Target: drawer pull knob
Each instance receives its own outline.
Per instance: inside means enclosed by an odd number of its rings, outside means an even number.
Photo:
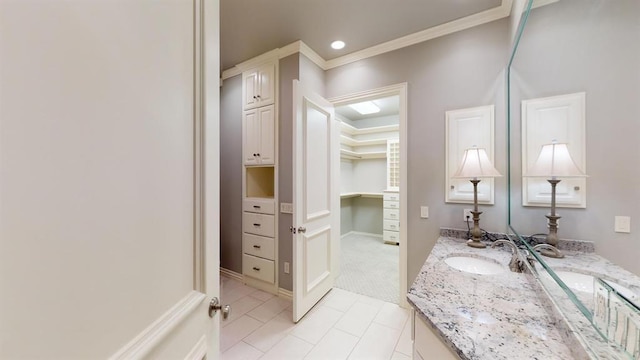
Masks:
[[[256,271],[260,271],[260,268],[258,267],[253,267],[253,270]]]
[[[258,249],[262,248],[261,247],[260,245],[253,245],[253,248]]]
[[[252,224],[256,227],[260,227],[262,225],[258,223],[256,223]]]
[[[262,208],[260,207],[262,206],[254,205],[253,204],[253,208],[258,209]]]

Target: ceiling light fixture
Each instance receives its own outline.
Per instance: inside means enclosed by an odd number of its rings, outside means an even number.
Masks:
[[[345,43],[342,41],[338,40],[331,42],[331,46],[332,48],[337,50],[342,49],[345,47]]]
[[[349,106],[358,112],[362,115],[366,115],[380,112],[380,108],[377,106],[371,101],[367,101],[359,103],[351,104]]]

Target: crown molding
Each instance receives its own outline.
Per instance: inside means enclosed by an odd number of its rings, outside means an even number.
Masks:
[[[241,74],[243,71],[265,62],[283,58],[298,52],[304,55],[323,70],[327,70],[406,47],[439,37],[447,35],[470,28],[504,18],[510,15],[512,10],[513,0],[503,0],[500,6],[475,14],[471,15],[421,31],[336,58],[329,60],[325,60],[301,40],[292,43],[241,63],[222,72],[222,80]],[[534,0],[534,7],[543,6],[560,0]]]
[[[494,8],[421,31],[377,45],[327,61],[326,68],[330,69],[389,52],[453,33],[503,18],[509,15],[511,10],[512,0],[504,0],[499,7]]]

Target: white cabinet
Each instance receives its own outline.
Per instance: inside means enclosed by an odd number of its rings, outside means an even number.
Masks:
[[[275,100],[275,80],[276,68],[275,63],[268,63],[253,69],[243,72],[243,80],[244,84],[243,89],[243,108],[246,110],[267,105],[273,104]]]
[[[398,192],[393,192],[385,191],[383,194],[383,240],[387,243],[399,245],[400,241],[399,231],[400,227],[399,195]]]
[[[275,284],[275,257],[276,253],[275,234],[275,201],[270,199],[246,198],[243,202],[243,274],[256,280],[269,284]]]
[[[427,359],[450,360],[460,359],[459,358],[441,339],[428,324],[413,311],[413,321],[414,331],[412,332],[414,336],[413,349],[413,359]]]
[[[245,111],[243,118],[243,156],[245,165],[267,165],[275,163],[275,110],[273,105],[271,105]]]

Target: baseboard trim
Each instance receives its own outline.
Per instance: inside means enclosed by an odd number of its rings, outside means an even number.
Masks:
[[[282,288],[279,288],[278,291],[278,296],[285,299],[290,300],[294,299],[293,298],[293,292]]]
[[[194,312],[205,299],[206,295],[197,291],[190,291],[187,295],[122,348],[108,359],[112,360],[127,359],[140,359],[145,357],[157,346],[191,314]]]
[[[239,273],[220,267],[220,274],[229,278],[242,282],[243,280],[243,275]]]

